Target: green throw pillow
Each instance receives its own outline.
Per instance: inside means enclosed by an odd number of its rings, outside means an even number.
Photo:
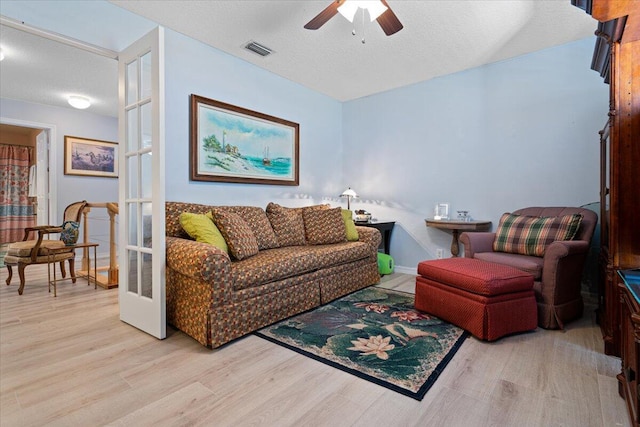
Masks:
[[[346,231],[347,241],[359,241],[359,235],[352,217],[352,213],[350,210],[342,209],[342,217],[344,221]]]
[[[197,214],[186,212],[182,212],[179,217],[180,223],[187,234],[198,242],[207,243],[212,245],[228,253],[228,247],[224,238],[214,223],[210,211],[206,214]]]

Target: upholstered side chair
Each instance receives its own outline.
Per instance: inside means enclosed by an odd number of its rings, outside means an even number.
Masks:
[[[516,215],[545,218],[576,214],[583,215],[580,225],[572,240],[555,241],[547,246],[542,256],[537,256],[494,251],[494,242],[497,233],[487,232],[461,233],[460,241],[464,246],[464,256],[512,266],[532,274],[534,278],[534,290],[538,307],[538,326],[548,329],[564,329],[564,323],[582,316],[583,310],[583,301],[581,293],[581,282],[585,260],[589,252],[590,244],[598,218],[596,213],[588,209],[572,207],[528,207],[511,212]]]
[[[21,296],[24,290],[25,282],[25,276],[24,271],[27,266],[37,264],[45,264],[49,263],[48,249],[53,249],[62,248],[66,246],[62,240],[54,240],[44,239],[47,235],[62,232],[62,226],[40,225],[42,226],[29,227],[25,228],[24,236],[22,241],[13,243],[8,246],[7,253],[4,259],[5,264],[8,270],[8,277],[6,281],[7,286],[10,285],[13,274],[13,267],[17,266],[20,283],[18,292]],[[64,261],[68,261],[70,273],[75,284],[75,272],[74,263],[75,253],[73,247],[69,247],[68,251],[57,252],[51,258],[53,263],[59,263],[62,277],[66,277],[66,273]],[[83,210],[87,204],[86,200],[70,204],[65,208],[64,215],[64,221],[73,221],[80,223]],[[28,239],[32,233],[36,233],[37,238],[33,239]]]

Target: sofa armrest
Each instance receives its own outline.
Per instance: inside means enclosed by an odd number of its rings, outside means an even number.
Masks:
[[[375,228],[371,227],[361,226],[356,226],[357,232],[358,230],[359,241],[366,243],[370,246],[372,251],[377,255],[378,248],[382,240],[380,231]]]
[[[231,261],[228,254],[222,250],[212,245],[176,237],[168,237],[166,239],[166,259],[167,267],[172,269],[185,276],[211,283],[227,280],[231,284]]]
[[[495,237],[495,232],[462,232],[458,240],[464,245],[464,256],[467,258],[473,258],[475,253],[489,252],[493,252],[493,244]]]

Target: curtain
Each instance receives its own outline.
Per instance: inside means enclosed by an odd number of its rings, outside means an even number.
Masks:
[[[34,226],[36,221],[32,204],[29,200],[29,182],[30,162],[32,155],[32,148],[30,147],[8,145],[0,144],[0,244],[22,240],[24,233],[24,228]]]

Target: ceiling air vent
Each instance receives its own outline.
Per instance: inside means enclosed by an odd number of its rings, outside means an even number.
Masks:
[[[249,50],[263,57],[268,55],[274,52],[270,49],[254,41],[251,41],[245,45],[245,49]]]

